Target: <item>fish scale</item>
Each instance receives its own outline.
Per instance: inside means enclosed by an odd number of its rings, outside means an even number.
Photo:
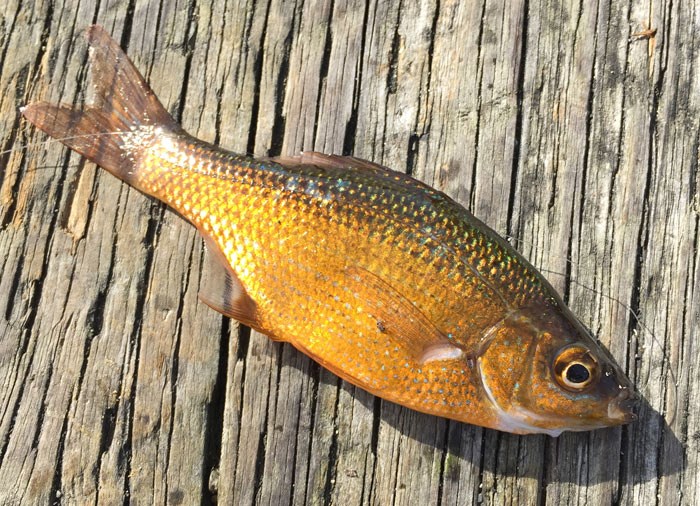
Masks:
[[[440,244],[431,237],[433,245],[420,239],[428,228],[437,237],[445,233],[442,216],[429,207],[425,213],[417,215],[422,226],[395,231],[396,224],[416,216],[408,204],[404,215],[369,212],[353,196],[363,188],[374,196],[375,206],[380,209],[394,205],[395,195],[374,191],[365,180],[355,177],[344,178],[345,190],[334,195],[335,208],[331,214],[320,197],[307,195],[308,179],[303,170],[275,166],[266,171],[239,157],[223,155],[185,137],[160,142],[173,148],[151,147],[137,167],[138,179],[133,182],[147,193],[169,204],[200,229],[214,237],[251,297],[257,301],[266,327],[274,329],[276,337],[290,342],[327,364],[333,364],[368,389],[385,391],[397,390],[396,383],[402,384],[394,400],[401,403],[407,395],[420,404],[452,404],[459,409],[465,402],[449,400],[465,398],[476,404],[476,384],[464,378],[464,364],[407,367],[414,359],[402,351],[403,343],[389,341],[377,328],[377,322],[344,282],[344,264],[350,252],[366,261],[363,267],[392,284],[421,311],[451,326],[436,325],[467,346],[480,339],[482,331],[501,319],[502,304],[498,298],[484,295],[488,289],[464,264],[448,262],[446,256],[435,256],[431,250]],[[445,297],[440,286],[424,282],[443,276],[449,268],[462,294],[469,292],[465,284],[477,285],[468,305],[483,304],[484,310],[467,312],[462,298]],[[315,186],[329,186],[338,176],[315,170]],[[421,387],[426,384],[459,385],[460,391]],[[222,224],[219,215],[238,225],[234,231]],[[449,315],[462,314],[472,316],[449,323]],[[473,337],[462,333],[460,329],[472,329]],[[222,178],[229,184],[222,186],[217,184]],[[290,189],[289,179],[295,180],[294,189]],[[397,205],[404,207],[405,196]],[[375,371],[384,371],[377,379]]]
[[[471,318],[451,329],[456,335],[462,327],[474,326],[472,319],[485,319],[487,315],[503,309],[499,299],[505,297],[501,294],[488,296],[489,288],[479,277],[488,278],[492,267],[504,253],[494,251],[484,261],[481,237],[471,243],[477,248],[464,246],[457,258],[478,259],[472,266],[454,262],[454,255],[437,256],[431,248],[444,250],[447,246],[437,240],[442,235],[440,214],[431,219],[430,212],[418,216],[413,230],[398,228],[408,217],[368,212],[361,202],[336,196],[334,213],[324,212],[323,200],[306,195],[302,188],[306,183],[303,172],[290,175],[299,183],[296,192],[286,189],[290,171],[275,167],[270,178],[259,177],[254,184],[240,183],[252,179],[249,173],[254,171],[249,164],[237,166],[237,157],[227,157],[183,138],[175,149],[175,155],[162,156],[160,148],[154,146],[140,166],[138,183],[148,193],[166,202],[199,227],[214,236],[232,264],[243,262],[243,267],[259,263],[261,258],[270,257],[269,265],[276,266],[281,258],[303,258],[298,266],[307,265],[315,273],[334,275],[333,269],[340,270],[337,263],[330,262],[332,254],[345,259],[351,250],[363,249],[359,257],[367,261],[365,268],[401,286],[400,292],[411,291],[410,300],[423,299],[419,307],[434,314],[440,309],[431,306],[443,306],[446,314],[460,313],[466,309],[467,294],[470,306],[482,299],[493,299],[493,309],[474,312]],[[233,258],[234,244],[242,244],[253,239],[267,242],[261,252],[248,251],[247,256]],[[425,282],[446,276],[453,279],[460,297],[446,297],[441,293],[444,287]],[[506,290],[514,304],[532,293],[523,291],[520,286],[532,287],[538,285],[522,283]],[[220,216],[227,216],[227,222],[237,223],[235,236],[212,233],[214,228],[228,231],[228,227],[220,225]],[[223,187],[212,182],[212,174],[223,174],[229,184]],[[391,203],[392,194],[378,193],[376,201],[385,206]],[[480,331],[494,323],[497,314],[478,327]],[[197,166],[188,163],[192,152],[196,152]],[[170,174],[169,184],[164,186],[163,171]],[[496,274],[489,279],[492,284],[503,279]],[[244,285],[252,287],[255,279],[244,279]],[[308,286],[303,282],[313,279],[299,279],[298,285]],[[285,290],[283,286],[273,288],[266,284],[273,291]],[[199,210],[206,210],[206,219],[199,215]],[[277,191],[286,192],[285,198],[279,198]],[[426,228],[432,230],[434,235],[424,234]],[[253,277],[264,277],[260,269]],[[279,248],[282,236],[286,238],[282,243],[286,249]],[[348,179],[348,188],[357,182]],[[479,235],[480,231],[473,229],[470,234]],[[490,243],[491,252],[498,246]],[[294,237],[301,237],[301,241],[295,243]],[[481,271],[478,277],[473,274],[475,270]],[[184,208],[182,202],[187,202],[189,209]],[[325,245],[324,250],[318,251],[320,245]]]
[[[286,341],[343,378],[383,398],[425,412],[511,432],[559,434],[563,430],[585,430],[633,421],[634,394],[628,379],[578,322],[544,278],[502,238],[446,195],[406,175],[364,160],[314,153],[260,160],[235,154],[191,137],[170,117],[121,48],[98,26],[87,30],[97,92],[103,102],[102,108],[36,103],[22,109],[28,120],[139,190],[168,204],[198,229],[207,244],[209,273],[201,287],[200,298],[214,309],[276,339]]]

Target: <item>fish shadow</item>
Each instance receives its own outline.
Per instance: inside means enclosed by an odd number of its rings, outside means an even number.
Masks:
[[[488,475],[537,479],[541,483],[571,483],[581,486],[620,482],[622,486],[648,482],[675,475],[683,471],[686,465],[686,449],[661,414],[642,398],[636,411],[640,418],[630,425],[581,432],[565,432],[557,438],[544,435],[515,435],[422,413],[382,400],[378,403],[374,396],[343,381],[341,387],[383,423],[394,428],[404,437],[434,449],[436,453],[444,452],[442,470],[444,483],[459,482],[481,475],[483,495],[494,482]],[[396,445],[394,435],[384,441],[380,434],[376,452],[393,451],[381,445]],[[322,374],[319,380],[332,382],[331,373]]]
[[[551,483],[568,483],[585,486],[607,483],[611,488],[610,493],[615,494],[618,486],[634,485],[677,475],[687,466],[687,448],[678,438],[663,416],[642,397],[636,409],[638,420],[628,425],[581,432],[564,432],[558,438],[542,435],[515,435],[426,414],[381,399],[341,379],[312,360],[284,343],[274,343],[271,348],[278,357],[281,367],[290,367],[316,378],[317,385],[327,392],[341,390],[338,409],[352,409],[353,416],[373,417],[373,434],[353,435],[350,426],[337,426],[336,438],[363,439],[370,444],[375,455],[395,455],[397,460],[429,459],[427,470],[431,469],[435,461],[440,461],[443,486],[463,486],[466,480],[481,488],[478,494],[487,494],[496,482],[494,476],[537,479],[539,488]],[[382,424],[391,427],[401,436],[382,430]],[[398,471],[396,487],[401,487],[402,473]],[[364,407],[365,415],[359,415],[357,402]],[[412,447],[407,439],[418,443],[424,448]],[[399,468],[415,464],[398,462]]]

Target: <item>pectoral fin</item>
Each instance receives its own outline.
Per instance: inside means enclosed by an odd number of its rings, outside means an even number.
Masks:
[[[399,343],[410,353],[419,364],[442,360],[454,360],[464,357],[464,351],[454,343],[443,333],[413,304],[386,282],[367,270],[357,267],[347,267],[347,280],[357,292],[362,294],[367,298],[363,301],[368,307],[368,311],[376,319],[378,332],[385,334]]]

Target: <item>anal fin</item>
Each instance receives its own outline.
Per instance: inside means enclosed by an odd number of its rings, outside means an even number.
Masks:
[[[208,236],[203,236],[207,247],[207,271],[199,293],[200,300],[213,309],[228,317],[232,318],[254,329],[267,334],[268,332],[264,330],[259,318],[256,304],[248,294],[218,246]]]

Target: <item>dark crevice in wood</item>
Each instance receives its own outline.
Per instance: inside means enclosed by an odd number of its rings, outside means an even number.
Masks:
[[[214,133],[213,144],[217,146],[221,143],[221,130],[224,84],[231,68],[227,66],[225,71],[221,80],[215,84],[213,82],[211,87],[215,87],[215,93],[216,97],[215,108]],[[216,49],[214,68],[218,70],[221,66],[227,64],[222,64],[224,53],[222,49],[223,43],[223,38]],[[209,53],[212,49],[212,40],[206,39],[207,48],[206,65],[209,66]],[[228,27],[226,11],[224,11],[222,19],[222,27]],[[203,109],[198,117],[201,125],[202,116],[206,113]],[[212,27],[209,27],[208,36],[211,37],[211,33]]]
[[[362,483],[360,489],[360,493],[358,496],[358,500],[365,500],[367,489],[371,490],[371,485],[373,482],[373,474],[368,476],[366,472],[361,475]],[[367,454],[365,454],[365,458],[364,460],[362,469],[365,470],[367,469]],[[368,482],[369,480],[370,487],[368,487]]]
[[[308,374],[312,377],[312,385],[310,389],[313,393],[311,412],[312,421],[308,428],[301,425],[301,420],[304,401],[297,412],[297,421],[296,419],[297,432],[293,449],[292,463],[290,467],[291,480],[289,498],[288,502],[290,506],[294,503],[294,490],[299,486],[303,486],[305,489],[308,482],[309,470],[311,459],[309,457],[306,466],[305,479],[303,483],[297,483],[297,467],[299,451],[299,433],[304,430],[308,431],[310,434],[308,439],[309,441],[305,454],[310,457],[311,451],[312,432],[314,416],[314,410],[316,405],[317,389],[313,388],[318,384],[313,382],[315,369],[317,370],[319,366],[316,362],[306,358],[309,362]]]
[[[440,17],[440,11],[441,7],[440,0],[435,0],[435,7],[430,27],[429,38],[430,39],[427,52],[427,74],[425,82],[426,82],[426,94],[429,98],[432,92],[431,86],[432,82],[434,56],[438,22]],[[420,108],[423,103],[430,103],[426,100],[424,101],[419,101],[419,108],[417,117],[420,117]],[[430,122],[427,126],[421,133],[421,136],[428,133]],[[431,117],[430,110],[429,107],[426,116]]]
[[[16,397],[16,401],[11,411],[10,418],[10,422],[4,438],[0,444],[0,465],[4,464],[4,460],[10,440],[16,425],[17,419],[27,382],[26,381],[34,359],[34,352],[29,359],[28,365],[25,371],[25,377],[21,379],[18,393]],[[31,338],[31,330],[27,330],[24,336],[22,336],[22,348],[17,352],[18,362],[20,362],[21,358],[27,353],[29,342]],[[37,299],[36,294],[34,299]],[[27,328],[31,329],[31,326]]]
[[[381,400],[378,396],[373,396],[373,407],[372,411],[373,415],[372,422],[372,426],[370,438],[370,453],[372,456],[372,466],[363,476],[362,499],[367,498],[368,501],[372,502],[372,494],[375,489],[375,485],[377,474],[378,455],[377,455],[379,436],[379,431],[381,419]],[[366,459],[364,469],[368,470]],[[369,473],[369,477],[365,476]]]
[[[267,426],[268,420],[266,419],[264,423],[264,429],[260,432],[257,447],[257,452],[255,458],[255,468],[252,486],[254,490],[251,503],[256,505],[263,485],[263,481],[265,464],[266,443],[267,437]]]
[[[575,206],[572,206],[569,221],[569,236],[567,240],[565,269],[564,276],[564,285],[561,295],[566,304],[570,302],[572,286],[576,281],[572,279],[574,240],[574,231],[576,226],[580,232],[583,220],[587,197],[586,189],[588,168],[591,144],[593,108],[595,93],[595,71],[597,59],[597,54],[594,50],[591,66],[591,71],[586,102],[585,117],[585,137],[582,162],[580,168],[580,184],[576,186],[579,195],[578,199],[579,203],[578,216],[575,210]],[[583,12],[585,8],[584,4],[585,0],[580,0],[574,36],[573,54],[577,53],[577,43]],[[578,233],[578,246],[580,251],[581,234]],[[597,26],[598,10],[593,25]],[[595,41],[598,35],[594,34]]]
[[[407,175],[412,176],[415,170],[416,161],[419,152],[420,136],[416,133],[412,133],[409,138],[407,153],[406,158],[406,169],[405,171]]]
[[[76,384],[76,399],[80,398],[85,376],[88,366],[92,347],[95,337],[101,334],[104,320],[104,313],[106,305],[107,291],[112,284],[116,246],[116,241],[113,241],[108,271],[104,284],[98,292],[97,296],[88,310],[85,323],[88,330],[88,334],[83,345],[82,361]],[[117,406],[107,407],[103,415],[99,446],[101,455],[108,450],[114,434]],[[95,482],[99,482],[99,477],[102,460],[98,459],[93,469],[93,475]],[[72,288],[73,275],[71,278],[71,286],[68,291]]]
[[[318,85],[312,139],[313,145],[316,146],[319,118],[321,110],[322,96],[325,87],[327,83],[328,74],[333,43],[332,33],[333,13],[335,4],[335,0],[330,0],[330,4],[328,8],[329,12],[326,28],[324,47],[320,63]]]
[[[552,448],[553,445],[556,445],[556,441],[551,438],[547,437],[544,440],[543,450],[541,459],[542,465],[541,475],[539,485],[538,502],[539,506],[545,506],[547,503],[547,488],[550,481],[550,455],[554,455],[555,453]]]
[[[153,43],[154,53],[148,68],[149,77],[154,63],[155,63],[157,55],[155,53],[160,43],[161,34],[161,30],[156,30],[154,34],[154,39]],[[157,10],[155,22],[155,27],[162,27],[162,16],[164,5],[164,0],[158,0],[157,3]],[[135,9],[135,2],[138,0],[129,0],[131,9]],[[127,15],[129,17],[128,22],[131,23],[132,18],[133,14],[131,16]],[[163,32],[163,36],[166,36],[164,29]]]
[[[342,156],[348,156],[354,153],[358,121],[358,110],[360,97],[362,90],[364,66],[364,59],[360,56],[365,54],[367,33],[368,29],[369,5],[370,0],[366,0],[364,7],[362,31],[358,64],[357,76],[354,83],[352,105],[351,113],[345,128],[342,152]]]
[[[691,157],[690,161],[689,172],[690,176],[688,179],[688,188],[687,193],[689,202],[693,203],[693,199],[697,199],[695,203],[698,208],[695,213],[696,216],[700,216],[700,195],[698,185],[699,180],[691,176],[694,174],[700,177],[700,165],[698,157]],[[700,153],[700,130],[698,130],[693,143],[691,153]],[[692,243],[697,245],[697,242]]]
[[[379,146],[381,156],[376,153],[376,146],[372,146],[372,155],[371,159],[376,162],[379,158],[383,163],[386,143],[386,126],[390,123],[388,122],[389,100],[389,96],[395,92],[396,82],[392,83],[391,73],[397,74],[398,56],[400,48],[400,42],[399,29],[401,21],[402,7],[402,0],[399,0],[399,4],[396,10],[396,19],[393,26],[393,35],[391,48],[389,56],[389,67],[386,86],[386,90],[385,103],[383,109],[384,112],[383,123],[384,128],[381,133],[381,139]]]
[[[128,4],[126,8],[125,15],[123,19],[123,27],[121,36],[120,41],[120,46],[127,52],[129,46],[129,42],[131,37],[135,7],[136,0],[128,0]]]
[[[96,336],[100,335],[103,327],[104,319],[104,314],[108,289],[111,284],[115,262],[111,261],[109,267],[107,275],[107,279],[103,287],[99,290],[95,299],[87,311],[85,324],[89,333],[84,346],[84,357],[86,361],[89,356],[92,341]],[[81,371],[84,375],[84,367]],[[115,247],[113,243],[113,252]],[[80,380],[83,377],[81,373]],[[115,258],[112,255],[111,259]]]
[[[113,441],[116,428],[116,424],[118,411],[118,405],[107,406],[107,408],[103,411],[102,418],[102,429],[100,435],[100,442],[99,446],[100,450],[100,455],[103,455],[108,452]],[[98,465],[95,469],[95,483],[99,482],[100,467]]]
[[[259,3],[254,0],[247,5],[251,5],[251,13],[246,16],[243,31],[242,38],[245,42],[244,47],[245,49],[239,57],[233,59],[232,65],[229,69],[233,68],[231,76],[231,70],[228,70],[223,80],[224,82],[228,79],[234,82],[239,82],[243,79],[247,61],[245,57],[245,51],[249,49],[250,45],[250,35],[256,11],[255,8]],[[266,31],[269,14],[270,3],[268,0],[263,25],[264,23],[263,35],[260,39],[261,43],[258,50],[262,52],[264,45],[265,39],[264,35]],[[224,26],[226,26],[226,15],[224,18]]]
[[[222,437],[224,430],[226,399],[226,387],[229,362],[230,326],[230,320],[222,316],[222,321],[217,372],[209,401],[206,406],[206,419],[204,433],[202,488],[203,492],[201,504],[216,503],[216,497],[208,496],[208,503],[206,492],[209,488],[210,478],[213,471],[219,467],[221,461],[222,443]]]
[[[20,129],[21,116],[18,113],[11,127],[10,133],[5,143],[0,146],[0,181],[4,181],[9,165],[9,161],[12,153],[16,151],[13,147],[17,142]],[[0,230],[4,229],[11,223],[15,213],[16,205],[16,197],[0,217]],[[19,84],[26,82],[26,79],[19,78],[18,83],[17,96],[24,96],[24,86]],[[16,196],[17,195],[21,178],[17,177],[15,183],[12,187],[11,194]],[[25,154],[25,149],[20,149],[20,159],[18,163],[21,168],[24,164]],[[21,72],[26,73],[26,67],[24,67]],[[21,142],[20,145],[25,145],[25,142]]]
[[[213,144],[217,146],[221,143],[221,131],[222,111],[223,91],[223,87],[217,87],[216,92],[216,106],[214,126],[214,135]],[[250,150],[246,150],[247,155],[251,153]]]
[[[440,451],[440,463],[438,483],[437,497],[436,504],[442,504],[445,484],[445,477],[447,458],[449,454],[450,425],[453,423],[457,423],[450,420],[447,420],[444,426],[442,441],[442,445],[435,449]]]
[[[378,396],[374,396],[373,405],[373,414],[372,429],[370,441],[370,449],[372,453],[375,457],[375,466],[378,449],[379,438],[379,434],[381,419],[381,400]]]
[[[281,342],[272,342],[275,357],[274,374],[271,369],[267,402],[268,409],[265,416],[264,435],[264,443],[262,459],[256,462],[255,476],[256,490],[256,495],[262,490],[265,479],[265,468],[267,463],[266,458],[269,450],[267,434],[272,432],[272,438],[274,441],[276,428],[274,423],[277,416],[285,416],[278,411],[280,404],[280,381],[284,359],[283,356],[285,343]],[[267,335],[263,337],[267,340]],[[274,393],[272,391],[274,385]]]
[[[270,10],[270,3],[268,2],[265,15],[260,41],[253,68],[253,79],[254,85],[249,132],[246,147],[246,153],[252,156],[255,152],[255,142],[257,134],[257,127],[260,110],[260,95],[262,79],[264,55],[263,46],[266,39]],[[249,40],[253,16],[255,11],[253,10],[246,27],[245,33],[246,41],[245,47],[250,51],[250,45]],[[217,135],[221,124],[217,117]],[[240,60],[246,60],[246,55],[242,55]],[[255,9],[255,1],[252,8]]]
[[[503,465],[503,469],[507,469],[507,453],[502,450],[504,446],[508,447],[503,441],[510,436],[499,431],[495,431],[490,438],[493,442],[493,454],[492,469],[490,470],[493,475],[497,475],[502,470],[500,465],[502,464],[500,458],[501,453],[505,454],[505,464]],[[491,502],[493,502],[499,494],[499,485],[507,486],[507,484],[500,484],[499,481],[494,479],[493,482],[493,488],[490,490],[491,494]]]
[[[397,92],[398,70],[398,62],[400,47],[400,38],[399,29],[401,20],[402,2],[399,2],[397,19],[394,28],[389,56],[389,67],[387,75],[387,84],[386,82],[387,95],[395,94]]]
[[[616,146],[616,152],[617,156],[612,164],[612,172],[610,176],[610,190],[614,195],[618,182],[618,177],[625,153],[624,144],[625,133],[627,129],[627,96],[629,81],[625,80],[622,89],[620,103],[620,128]],[[611,252],[615,250],[615,240],[617,236],[614,221],[608,221],[605,226],[609,232],[610,241],[609,248]],[[627,76],[628,74],[630,55],[630,43],[629,38],[625,44],[625,59],[621,75]],[[611,198],[608,201],[607,216],[614,216],[614,209],[615,199]],[[612,255],[610,255],[608,269],[612,273],[613,263]],[[605,35],[608,40],[609,31]],[[629,9],[631,1],[627,3]]]
[[[174,445],[173,436],[175,424],[175,417],[177,406],[177,390],[179,367],[179,356],[182,338],[181,333],[182,326],[180,313],[178,316],[178,322],[176,336],[173,346],[174,349],[171,362],[170,371],[170,397],[169,402],[171,415],[169,420],[164,424],[161,420],[161,424],[167,425],[167,444],[164,451],[165,455],[166,467],[165,471],[166,479],[164,482],[164,496],[170,497],[171,482],[167,479],[168,470],[170,466],[170,456]],[[175,483],[175,490],[172,494],[177,494],[177,483]],[[207,489],[203,487],[202,493]],[[181,312],[179,307],[178,312]]]
[[[655,489],[656,505],[660,504],[660,500],[662,495],[661,491],[663,479],[663,467],[667,432],[663,425],[663,418],[659,419],[658,432],[658,438],[656,450],[656,474]],[[667,396],[664,395],[661,413],[666,413],[667,405]],[[680,455],[683,462],[682,467],[685,468],[686,464],[686,454],[684,453]],[[682,434],[687,434],[687,427],[681,427]],[[620,480],[623,483],[629,481],[621,477]],[[634,465],[631,465],[632,469],[636,471]],[[628,434],[631,434],[633,431],[628,430]],[[681,490],[679,490],[679,498],[680,496]],[[683,447],[685,447],[685,443],[684,441]]]
[[[477,433],[480,439],[479,446],[478,478],[477,478],[476,482],[478,485],[478,490],[481,492],[475,492],[477,499],[479,493],[483,494],[484,488],[485,465],[486,463],[486,435],[484,430],[479,430]]]
[[[269,421],[270,411],[266,410],[264,418],[262,421],[262,429],[259,436],[255,459],[255,467],[251,485],[253,491],[252,498],[252,504],[257,502],[260,493],[262,489],[265,465],[265,458],[267,438],[267,429]],[[246,354],[242,356],[243,368],[241,379],[241,399],[245,399],[245,388],[248,370],[247,363],[249,347],[249,342],[246,345]],[[239,451],[237,458],[237,465],[245,459],[250,459],[251,455],[240,455],[240,432],[239,430],[236,446]],[[268,375],[268,384],[267,397],[265,400],[266,405],[270,407],[270,385],[271,379]],[[247,332],[250,340],[250,329],[240,324],[240,330],[241,334]]]
[[[304,488],[304,497],[303,504],[308,504],[310,501],[308,496],[309,490],[309,484],[311,480],[311,465],[313,458],[312,454],[314,438],[314,427],[316,427],[316,411],[318,407],[318,403],[320,382],[320,377],[322,369],[320,365],[316,362],[312,360],[310,370],[311,389],[309,389],[311,393],[310,418],[309,429],[309,436],[306,449],[306,453],[309,457],[306,463],[305,470],[306,482],[303,484]],[[296,450],[295,451],[295,460],[296,458]]]
[[[524,0],[523,5],[523,9],[521,31],[521,42],[516,92],[517,102],[517,111],[515,121],[515,126],[513,152],[511,171],[511,180],[506,218],[506,234],[510,236],[518,236],[513,222],[517,183],[519,176],[519,167],[522,157],[521,151],[522,147],[521,136],[522,136],[524,119],[523,102],[525,98],[525,73],[528,50],[528,22],[529,0]]]
[[[635,364],[634,359],[636,352],[632,345],[636,340],[635,336],[639,328],[639,322],[636,316],[642,312],[641,286],[645,255],[649,244],[649,209],[648,205],[652,183],[652,176],[654,168],[653,142],[650,142],[648,148],[648,163],[643,192],[643,200],[644,204],[640,224],[636,240],[636,246],[633,261],[634,266],[632,280],[630,301],[626,308],[630,318],[628,318],[627,340],[628,344],[625,372],[633,378],[637,376],[633,369]],[[654,139],[656,134],[656,122],[655,117],[658,110],[658,104],[654,100],[651,117],[649,139]],[[663,349],[664,359],[666,359],[666,353]]]
[[[419,124],[422,113],[421,108],[425,102],[426,105],[429,100],[419,101],[413,128],[413,132],[408,139],[408,151],[406,155],[406,174],[413,176],[420,149],[420,141],[430,128],[425,126],[419,131]],[[435,4],[435,11],[430,26],[430,43],[428,44],[427,61],[428,70],[426,73],[426,88],[425,93],[429,98],[431,91],[430,86],[433,68],[433,58],[435,50],[435,39],[437,32],[437,24],[440,17],[440,2],[437,0]],[[394,49],[392,42],[392,54]],[[397,37],[394,42],[399,38]]]
[[[239,323],[238,334],[238,342],[239,342],[237,350],[236,360],[243,363],[245,367],[245,363],[248,353],[248,349],[250,344],[251,334],[251,329],[244,325]],[[245,368],[242,374],[245,376]]]
[[[248,351],[250,346],[251,332],[250,328],[238,322],[237,333],[238,345],[236,351],[235,362],[241,364],[240,404],[237,406],[238,410],[237,414],[239,420],[243,420],[242,416],[243,410],[243,403],[245,399],[247,381],[246,380],[248,371],[247,362]],[[237,481],[238,467],[243,460],[251,457],[248,455],[243,455],[240,453],[241,445],[241,435],[242,431],[240,427],[236,434],[236,438],[235,443],[232,447],[236,449],[235,470],[232,476],[232,480]]]
[[[10,423],[4,439],[1,443],[0,450],[0,464],[4,463],[4,459],[10,439],[16,426],[17,418],[21,405],[23,399],[25,388],[28,384],[28,378],[31,373],[31,365],[34,361],[36,347],[28,361],[28,365],[25,371],[25,375],[21,380],[18,394],[10,416]],[[21,340],[21,347],[16,354],[18,361],[27,353],[32,334],[37,313],[36,308],[39,308],[39,301],[41,297],[41,280],[36,283],[32,295],[31,300],[28,306],[29,309],[22,325],[27,330]],[[37,430],[41,430],[41,424],[38,423]]]
[[[337,472],[338,446],[338,431],[333,431],[331,442],[329,449],[327,463],[327,472],[323,490],[323,504],[332,504],[332,497],[335,479]],[[333,411],[333,421],[336,422],[339,414],[340,396],[340,392],[342,380],[336,380],[336,388],[338,392],[336,395]],[[334,427],[338,427],[336,423],[333,423]]]
[[[483,81],[483,68],[482,55],[486,10],[486,0],[482,0],[481,9],[481,14],[479,24],[479,32],[477,37],[476,50],[476,64],[478,80],[476,87],[477,93],[476,119],[475,124],[473,149],[474,151],[470,184],[469,194],[460,200],[471,209],[475,209],[476,190],[478,178],[477,179],[478,164],[480,156],[479,147],[479,141],[481,133],[481,116]]]
[[[272,128],[271,143],[268,156],[279,156],[282,152],[285,131],[286,129],[286,119],[284,115],[284,105],[286,93],[286,86],[290,68],[289,69],[292,42],[294,33],[294,28],[297,22],[297,11],[295,9],[289,30],[283,42],[282,59],[275,89],[275,105],[274,120]]]
[[[47,361],[47,368],[45,372],[45,378],[41,386],[41,399],[37,407],[37,420],[31,444],[31,448],[36,449],[39,447],[43,427],[47,409],[47,402],[48,394],[54,370],[53,358],[55,358],[56,353],[56,349],[54,347],[52,360]],[[60,466],[57,466],[57,472],[60,472]]]
[[[172,450],[175,445],[173,438],[177,408],[178,390],[177,391],[178,384],[183,327],[183,321],[182,317],[184,310],[185,295],[188,291],[191,280],[193,260],[193,249],[190,249],[190,254],[188,255],[187,268],[181,283],[181,295],[178,299],[178,304],[175,317],[176,324],[172,358],[170,369],[170,408],[171,416],[167,423],[167,441],[168,441],[165,452],[166,466],[166,478],[167,476],[167,471],[170,466],[170,458]],[[164,496],[171,497],[170,492],[171,484],[167,477],[164,484]],[[205,481],[200,492],[200,497],[204,497],[204,491],[207,489]],[[202,466],[201,470],[204,481],[206,475],[202,461]],[[178,484],[175,482],[175,490],[172,494],[178,495]],[[198,235],[196,241],[200,241]]]
[[[68,229],[69,227],[70,210],[72,209],[75,199],[77,196],[77,190],[81,176],[85,168],[86,160],[81,158],[78,162],[78,168],[74,177],[68,179],[68,172],[65,176],[66,181],[65,184],[67,186],[65,194],[66,196],[60,207],[58,223],[62,229]],[[86,209],[90,216],[92,210],[89,204]],[[90,219],[88,216],[85,229],[87,230]],[[90,201],[93,200],[93,195],[91,195]],[[94,183],[93,185],[93,194],[94,192]],[[97,179],[93,178],[93,182]]]
[[[18,264],[18,265],[14,272],[10,286],[10,293],[14,295],[13,297],[8,297],[4,315],[5,321],[12,321],[12,316],[15,306],[15,301],[19,299],[20,291],[20,283],[22,278],[23,268],[23,264]],[[31,329],[31,327],[25,323],[21,326],[27,329]],[[3,454],[0,450],[0,456]]]
[[[646,254],[649,249],[651,226],[652,221],[650,205],[655,161],[655,148],[658,131],[659,113],[659,96],[665,80],[665,67],[661,65],[652,90],[651,105],[649,113],[649,143],[647,153],[647,172],[642,196],[643,208],[639,231],[637,237],[631,296],[628,310],[632,318],[628,318],[628,338],[626,371],[629,377],[638,380],[637,362],[635,358],[639,353],[639,343],[636,337],[638,330],[644,332],[637,317],[643,310],[641,288],[645,264]],[[656,450],[656,491],[657,505],[660,497],[659,493],[663,479],[662,470],[666,431],[661,422],[658,431],[658,438]],[[661,366],[661,377],[667,376],[663,372],[669,372],[673,378],[672,385],[678,384],[666,346],[665,341],[661,351],[663,358]],[[635,433],[627,427],[622,428],[623,445]],[[666,413],[668,398],[665,388],[662,400],[662,413]],[[629,464],[630,457],[623,448],[621,460],[625,462],[626,468]],[[621,467],[619,482],[621,487],[627,480],[622,473],[625,469]],[[634,461],[630,467],[634,470]]]
[[[624,491],[624,486],[627,480],[626,478],[629,458],[628,454],[629,448],[629,443],[631,436],[629,426],[621,426],[619,433],[620,451],[617,480],[615,493],[613,499],[613,504],[620,504]]]
[[[400,437],[399,442],[395,447],[395,455],[391,456],[392,463],[395,463],[395,469],[393,475],[390,477],[393,481],[395,491],[402,488],[402,484],[400,482],[400,477],[399,473],[400,469],[401,450],[402,450]],[[391,506],[396,506],[396,495],[392,496]]]
[[[45,55],[51,31],[51,26],[53,19],[53,5],[51,2],[47,8],[46,17],[41,31],[39,48],[32,64],[31,65],[33,70],[29,71],[29,65],[22,67],[16,80],[16,85],[17,97],[22,97],[26,103],[28,98],[26,97],[27,85],[36,81],[36,77],[42,67],[42,61]],[[14,197],[6,207],[2,216],[0,216],[0,230],[6,228],[12,221],[15,217],[17,203],[17,199]],[[11,152],[10,148],[13,144],[3,145],[2,155],[0,158],[0,177],[4,180]],[[26,172],[26,167],[22,159],[19,166],[20,170],[16,177],[9,194],[16,196],[19,192],[19,188],[25,172]],[[21,119],[20,115],[17,115],[16,121],[12,128],[12,132],[10,136],[10,141],[15,142],[17,138],[17,132]]]
[[[67,434],[68,422],[69,415],[67,412],[62,422],[59,440],[56,453],[56,459],[49,497],[53,501],[53,504],[62,504],[61,498],[62,480],[63,459],[65,448],[65,442]]]
[[[148,291],[148,284],[152,273],[154,257],[154,248],[162,222],[162,207],[155,203],[151,203],[151,210],[145,234],[141,243],[146,247],[145,264],[142,277],[138,278],[138,286],[135,292],[139,294],[135,304],[133,324],[130,336],[134,360],[133,379],[128,400],[130,408],[125,439],[128,445],[127,456],[124,460],[125,464],[124,481],[124,506],[128,506],[131,493],[131,473],[132,475],[130,453],[133,442],[134,421],[137,387],[139,379],[139,369],[141,344],[141,328]]]
[[[17,20],[19,14],[22,10],[23,6],[22,2],[17,2],[15,11],[10,18],[10,21],[5,30],[6,37],[3,42],[5,42],[0,53],[0,78],[4,77],[3,76],[4,63],[10,46],[11,37],[15,30],[15,24]],[[53,5],[49,4],[49,9],[51,9]]]
[[[101,6],[102,0],[96,0],[94,4],[93,15],[91,22],[91,24],[97,24],[98,22],[98,18]]]
[[[187,98],[187,94],[191,77],[192,62],[196,45],[198,28],[194,14],[194,9],[196,4],[193,0],[188,7],[188,19],[192,20],[188,27],[188,33],[185,34],[185,40],[183,40],[182,45],[185,55],[185,63],[183,75],[183,84],[178,99],[175,119],[179,124],[182,120]]]
[[[253,81],[255,84],[253,91],[253,102],[250,113],[250,126],[248,129],[248,141],[246,144],[246,153],[250,155],[255,154],[255,139],[258,129],[258,117],[260,113],[260,88],[262,81],[262,73],[264,52],[260,46],[257,56],[255,54],[255,62],[253,65]],[[269,18],[270,8],[268,3],[268,11],[265,15],[265,22],[260,39],[262,41],[261,46],[264,43],[267,32],[267,22]],[[250,37],[250,31],[246,30],[246,48],[250,52],[250,43],[247,38]],[[248,55],[241,55],[241,59],[245,59]],[[221,123],[217,123],[217,131],[220,124]]]

